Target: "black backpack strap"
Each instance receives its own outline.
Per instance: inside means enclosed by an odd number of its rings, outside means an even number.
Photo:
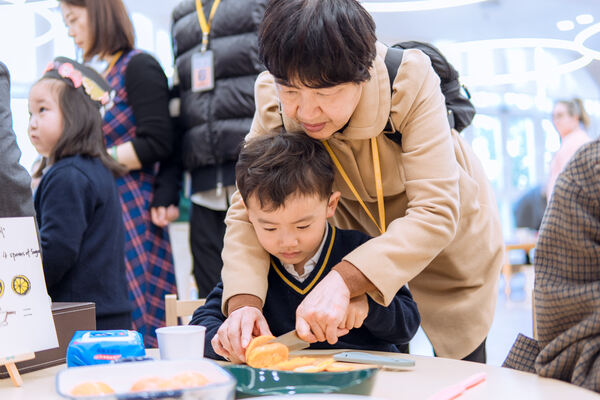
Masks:
[[[397,73],[402,61],[403,55],[403,49],[393,47],[389,47],[385,57],[385,64],[388,72],[390,83],[390,87],[392,93],[393,90],[393,84],[395,80]],[[398,132],[394,126],[390,116],[384,130],[384,134],[389,138],[400,145],[402,136],[400,132]]]

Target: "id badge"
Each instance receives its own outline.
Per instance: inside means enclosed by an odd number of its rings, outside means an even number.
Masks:
[[[213,54],[212,50],[206,50],[205,52],[193,54],[191,62],[191,71],[192,75],[191,86],[193,92],[200,92],[212,90],[214,87],[214,67]]]

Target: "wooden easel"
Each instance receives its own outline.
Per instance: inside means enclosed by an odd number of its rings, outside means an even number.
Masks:
[[[14,386],[19,387],[23,384],[23,381],[15,363],[36,358],[34,353],[23,354],[23,355],[0,358],[0,365],[4,365],[8,372],[12,382]]]

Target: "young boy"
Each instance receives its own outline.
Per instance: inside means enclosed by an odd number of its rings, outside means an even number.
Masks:
[[[326,219],[333,216],[340,196],[339,192],[332,193],[334,166],[322,143],[303,134],[281,133],[257,138],[248,142],[242,150],[236,168],[237,186],[261,246],[271,255],[267,294],[261,317],[255,328],[255,335],[269,333],[277,336],[295,329],[296,310],[308,292],[347,254],[371,238],[359,231],[341,230],[329,225]],[[417,307],[408,289],[403,286],[388,307],[383,307],[364,295],[352,299],[349,311],[339,328],[340,340],[333,345],[315,340],[311,348],[342,348],[398,352],[396,345],[407,343],[414,335],[420,323]],[[205,355],[210,358],[227,358],[234,362],[244,362],[241,349],[230,351],[233,343],[241,343],[238,338],[230,338],[232,332],[227,332],[225,318],[221,311],[222,282],[208,295],[206,304],[195,311],[191,324],[206,326]]]

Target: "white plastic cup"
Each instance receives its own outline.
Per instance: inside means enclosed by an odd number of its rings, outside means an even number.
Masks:
[[[206,327],[198,325],[180,325],[174,326],[164,327],[156,329],[159,351],[162,360],[202,359],[204,355],[204,344]]]

